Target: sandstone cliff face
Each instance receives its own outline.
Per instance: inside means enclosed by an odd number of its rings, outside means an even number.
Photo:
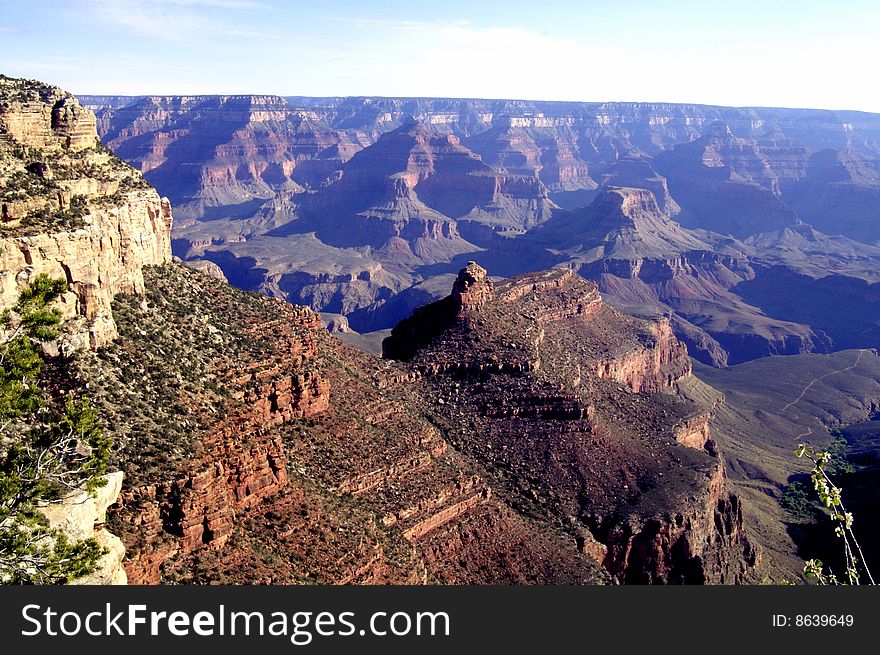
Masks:
[[[144,184],[137,173],[97,147],[94,115],[68,94],[56,88],[23,81],[3,79],[0,88],[4,100],[0,108],[0,128],[4,182],[3,223],[0,227],[0,309],[13,305],[22,288],[40,273],[65,279],[70,287],[61,305],[65,319],[77,319],[69,324],[68,348],[87,347],[96,348],[111,341],[117,334],[109,304],[117,293],[143,293],[142,267],[170,261],[171,208],[169,202]]]
[[[590,166],[585,160],[590,157],[582,149],[582,142],[575,127],[575,121],[572,117],[554,118],[543,116],[521,116],[502,115],[493,118],[492,128],[468,138],[465,145],[480,154],[483,160],[492,165],[500,167],[513,174],[538,178],[551,191],[573,191],[596,188],[597,184],[590,176]]]
[[[203,464],[202,468],[181,479],[142,486],[126,491],[120,499],[121,508],[116,510],[125,525],[123,533],[136,540],[125,566],[130,584],[157,584],[161,581],[160,570],[162,565],[172,558],[187,555],[202,548],[222,549],[232,533],[237,513],[277,493],[286,481],[284,448],[276,438],[241,449],[220,441],[216,459]]]
[[[84,108],[69,94],[56,87],[35,83],[26,88],[16,80],[5,78],[1,81],[3,86],[2,129],[2,139],[10,144],[22,144],[43,150],[62,148],[76,152],[95,147],[98,142],[95,117],[92,112]]]
[[[128,194],[121,205],[105,209],[98,209],[86,218],[86,225],[80,229],[43,235],[0,238],[0,303],[4,307],[11,306],[24,286],[37,275],[43,273],[68,280],[69,289],[61,306],[66,319],[80,318],[68,345],[74,348],[83,346],[97,348],[110,342],[117,334],[110,307],[116,293],[143,293],[142,266],[170,261],[170,228],[172,220],[169,203],[161,202],[154,191],[140,191]]]
[[[329,384],[312,366],[317,356],[316,333],[322,328],[317,316],[306,308],[288,307],[284,313],[285,318],[244,327],[244,335],[251,340],[273,339],[276,357],[265,361],[250,361],[215,371],[237,407],[201,434],[197,450],[175,467],[170,460],[156,479],[132,486],[124,492],[113,514],[125,538],[137,540],[126,562],[130,583],[155,584],[159,582],[161,565],[173,558],[182,558],[200,549],[222,550],[234,529],[236,517],[243,511],[280,492],[287,484],[288,447],[275,428],[296,419],[309,419],[329,408]]]
[[[80,349],[97,349],[111,342],[118,334],[110,306],[116,294],[144,292],[143,266],[170,261],[170,203],[144,184],[139,174],[99,147],[94,114],[63,90],[36,82],[0,77],[0,170],[2,218],[0,225],[0,310],[14,306],[21,291],[39,274],[64,279],[69,287],[59,303],[63,321],[62,337],[45,348],[70,354]],[[106,484],[91,494],[79,490],[41,508],[51,527],[60,529],[73,541],[93,538],[109,551],[92,574],[76,580],[75,584],[125,584],[127,577],[122,564],[125,548],[121,540],[104,528],[107,508],[119,498],[124,475],[119,471],[105,476]]]
[[[602,303],[595,286],[565,270],[520,276],[493,285],[479,265],[472,263],[462,270],[450,297],[423,308],[395,328],[382,346],[385,356],[407,360],[420,375],[417,384],[446,430],[451,444],[483,464],[496,497],[514,505],[524,504],[538,515],[560,519],[582,553],[603,566],[620,583],[729,583],[747,580],[757,562],[757,554],[744,532],[738,500],[725,489],[723,464],[709,436],[709,415],[675,393],[675,384],[691,375],[686,350],[674,337],[668,322],[652,324],[622,315]]]

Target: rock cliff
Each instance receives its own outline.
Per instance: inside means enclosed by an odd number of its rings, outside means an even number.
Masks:
[[[99,560],[97,569],[90,574],[74,580],[71,584],[82,585],[123,585],[128,583],[124,566],[125,546],[119,538],[105,528],[107,509],[119,499],[123,478],[122,472],[117,471],[104,476],[104,485],[96,489],[94,495],[81,491],[75,491],[68,494],[59,501],[40,508],[41,513],[47,518],[49,527],[63,531],[72,541],[94,539],[99,546],[107,549],[107,553]]]
[[[0,309],[13,305],[21,289],[37,275],[44,273],[66,279],[70,288],[61,305],[65,319],[76,319],[68,324],[67,348],[98,347],[111,341],[117,334],[110,307],[114,294],[144,292],[142,267],[162,263],[171,259],[170,237],[171,207],[136,172],[99,146],[93,113],[80,105],[74,97],[57,88],[30,81],[1,78],[0,83],[0,180],[3,186],[0,231]]]
[[[70,356],[77,351],[107,346],[118,334],[111,307],[115,294],[144,292],[143,266],[170,261],[171,205],[144,182],[142,176],[102,147],[97,139],[95,115],[62,89],[33,81],[0,77],[0,199],[3,205],[0,226],[0,310],[14,306],[22,289],[41,273],[66,280],[68,286],[59,303],[63,321],[61,338],[45,346],[48,354]],[[125,548],[121,540],[104,528],[107,508],[117,501],[122,486],[123,472],[117,471],[104,477],[107,483],[92,494],[76,490],[40,509],[52,527],[60,529],[73,541],[93,538],[107,551],[95,572],[77,580],[76,584],[125,584],[127,577],[122,565]],[[50,380],[54,392],[58,380]]]
[[[315,186],[362,147],[369,139],[360,133],[333,129],[314,112],[293,106],[279,96],[177,96],[147,96],[128,106],[118,108],[112,115],[104,112],[99,123],[102,137],[106,143],[145,174],[151,182],[172,195],[184,222],[205,216],[212,218],[240,214],[243,209],[271,198],[276,192],[301,191],[304,185]]]

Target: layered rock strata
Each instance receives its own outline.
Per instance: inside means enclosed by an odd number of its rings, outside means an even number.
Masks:
[[[0,79],[0,140],[3,222],[0,226],[0,308],[8,308],[16,302],[19,292],[40,273],[67,280],[69,290],[60,306],[65,319],[79,319],[69,324],[68,346],[96,348],[111,341],[117,334],[109,304],[117,293],[142,293],[144,289],[142,269],[145,265],[160,264],[171,259],[170,234],[172,219],[170,203],[142,181],[141,175],[99,147],[94,115],[63,90],[31,81]]]
[[[707,414],[675,393],[677,383],[691,375],[686,349],[675,339],[667,322],[651,323],[623,316],[603,303],[594,285],[565,270],[519,276],[493,285],[480,267],[471,262],[460,274],[451,296],[421,309],[397,326],[383,344],[385,356],[405,359],[421,375],[415,383],[448,435],[449,443],[484,466],[496,497],[533,515],[558,523],[583,552],[602,564],[614,580],[627,583],[742,582],[751,576],[759,556],[744,533],[739,501],[724,488],[724,465],[709,437]]]

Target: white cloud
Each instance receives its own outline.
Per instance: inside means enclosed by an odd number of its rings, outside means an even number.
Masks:
[[[178,42],[206,36],[227,34],[240,37],[249,34],[246,30],[233,29],[227,26],[223,18],[208,10],[259,10],[271,9],[268,4],[249,0],[83,0],[80,6],[88,15],[88,20],[97,20],[111,27],[150,38]],[[263,33],[263,38],[274,38]],[[259,33],[253,32],[254,37]]]

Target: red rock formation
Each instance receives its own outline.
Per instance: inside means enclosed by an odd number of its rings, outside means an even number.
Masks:
[[[478,310],[486,303],[492,300],[494,296],[492,280],[488,278],[487,272],[472,261],[461,271],[452,288],[452,297],[461,311]]]
[[[691,365],[685,345],[677,340],[667,320],[661,319],[658,323],[650,328],[657,339],[646,343],[626,354],[617,354],[610,358],[601,358],[595,365],[594,371],[601,378],[614,380],[625,385],[635,392],[650,391],[662,391],[670,388],[679,380],[691,375]]]
[[[161,564],[173,557],[183,557],[201,548],[222,549],[229,537],[238,513],[279,492],[287,483],[287,451],[283,440],[270,428],[297,419],[314,417],[329,408],[329,383],[312,368],[317,355],[316,334],[322,329],[317,316],[307,308],[289,308],[284,319],[258,324],[246,330],[253,339],[275,339],[283,356],[276,360],[254,362],[220,372],[219,377],[229,379],[231,397],[243,400],[243,407],[214,425],[201,439],[202,457],[187,464],[189,471],[181,478],[134,488],[123,493],[117,517],[127,525],[129,533],[138,533],[147,541],[143,547],[130,548],[126,569],[131,583],[154,584],[159,582]]]
[[[551,118],[540,114],[533,116],[521,116],[507,115],[494,117],[491,129],[470,137],[465,144],[480,154],[484,161],[514,174],[538,179],[552,191],[573,191],[596,188],[596,183],[590,176],[590,167],[584,159],[575,119],[571,117]]]
[[[747,579],[756,564],[756,554],[743,532],[738,501],[723,488],[723,465],[708,440],[708,416],[675,393],[675,383],[691,374],[685,347],[676,340],[667,321],[649,323],[621,315],[601,302],[595,286],[565,270],[519,276],[494,285],[494,295],[483,293],[462,312],[461,289],[479,289],[486,272],[473,263],[460,272],[454,295],[418,310],[413,317],[399,324],[382,346],[386,356],[401,356],[423,375],[416,383],[446,427],[451,444],[483,464],[496,498],[516,506],[524,504],[536,515],[563,522],[580,553],[602,564],[620,582],[738,582]],[[458,537],[447,547],[464,548]]]
[[[285,99],[274,96],[169,97],[149,96],[101,118],[101,133],[107,143],[143,172],[149,181],[173,195],[183,219],[197,218],[217,207],[237,205],[258,199],[270,199],[276,192],[301,191],[303,184],[316,185],[363,146],[360,136],[331,129],[313,112],[290,106]]]
[[[699,450],[714,448],[709,439],[710,428],[709,423],[711,417],[709,412],[702,411],[695,414],[682,420],[676,428],[675,434],[675,438],[678,443]]]
[[[751,569],[759,563],[759,554],[743,537],[742,509],[736,496],[729,495],[724,490],[723,467],[719,464],[708,482],[708,492],[700,501],[683,512],[677,513],[672,521],[653,520],[621,523],[611,526],[605,539],[610,543],[602,564],[623,583],[636,584],[663,582],[690,584],[714,583],[719,584],[742,583]]]

